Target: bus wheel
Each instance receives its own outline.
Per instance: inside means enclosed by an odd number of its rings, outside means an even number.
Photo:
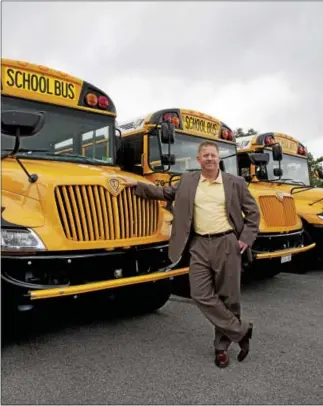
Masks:
[[[304,274],[316,268],[318,262],[316,248],[296,255],[294,261],[293,272],[299,274]],[[311,235],[311,231],[310,226],[306,223],[304,223],[304,245],[308,245],[313,243],[313,239]]]
[[[171,296],[171,288],[169,280],[163,280],[150,283],[142,284],[120,289],[120,294],[118,300],[118,304],[122,313],[141,314],[154,312],[165,305]]]
[[[276,276],[282,272],[282,266],[277,262],[277,258],[272,260],[263,260],[255,261],[247,267],[243,268],[245,270],[242,274],[242,279],[245,283],[251,280],[262,280],[267,278],[271,278]]]
[[[267,268],[265,271],[265,276],[271,278],[277,276],[280,272],[281,274],[282,269],[280,267],[276,266],[276,267]]]
[[[190,292],[190,288],[189,279],[188,275],[181,275],[183,276],[178,276],[173,279],[171,283],[171,290],[174,295],[186,298],[190,298],[191,297]]]

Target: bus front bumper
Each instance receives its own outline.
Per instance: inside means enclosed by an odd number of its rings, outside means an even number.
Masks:
[[[62,288],[54,288],[39,290],[29,291],[30,299],[33,300],[75,295],[109,289],[150,282],[166,279],[171,279],[177,276],[183,275],[188,273],[188,268],[180,268],[182,269],[170,270],[166,270],[149,274],[125,278],[91,283],[83,285],[79,285]]]
[[[282,250],[277,251],[258,254],[255,254],[255,259],[269,259],[290,256],[308,251],[316,247],[316,243],[313,243],[306,246]]]

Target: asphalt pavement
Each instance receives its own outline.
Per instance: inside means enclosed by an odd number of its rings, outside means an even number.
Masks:
[[[242,304],[244,316],[254,323],[254,332],[250,356],[242,363],[237,363],[238,346],[233,344],[230,351],[231,363],[227,369],[219,369],[214,364],[212,343],[213,329],[190,299],[174,296],[160,311],[148,315],[132,317],[113,317],[101,306],[84,309],[76,304],[70,308],[58,308],[52,312],[34,319],[30,335],[3,340],[2,346],[2,404],[246,404],[323,404],[323,271],[314,271],[303,275],[283,273],[272,279],[250,282],[243,286]]]

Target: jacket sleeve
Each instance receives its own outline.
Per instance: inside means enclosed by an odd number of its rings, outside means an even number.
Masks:
[[[138,196],[146,199],[161,200],[172,202],[175,200],[175,196],[181,182],[180,180],[176,185],[163,187],[147,184],[139,181],[135,189],[135,194]]]
[[[252,196],[244,179],[242,183],[242,188],[241,199],[242,197],[241,205],[242,211],[245,215],[244,220],[244,227],[240,235],[239,239],[247,244],[251,247],[257,236],[259,229],[260,218],[260,214],[258,206],[255,200]]]

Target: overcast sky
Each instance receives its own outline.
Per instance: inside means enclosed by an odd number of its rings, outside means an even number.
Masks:
[[[162,108],[175,107],[195,109],[217,117],[233,128],[241,127],[246,130],[251,127],[262,132],[273,131],[286,133],[300,139],[316,157],[323,156],[323,2],[247,2],[119,2],[4,2],[2,6],[2,57],[16,59],[46,65],[86,80],[101,88],[109,94],[117,106],[118,122]]]

